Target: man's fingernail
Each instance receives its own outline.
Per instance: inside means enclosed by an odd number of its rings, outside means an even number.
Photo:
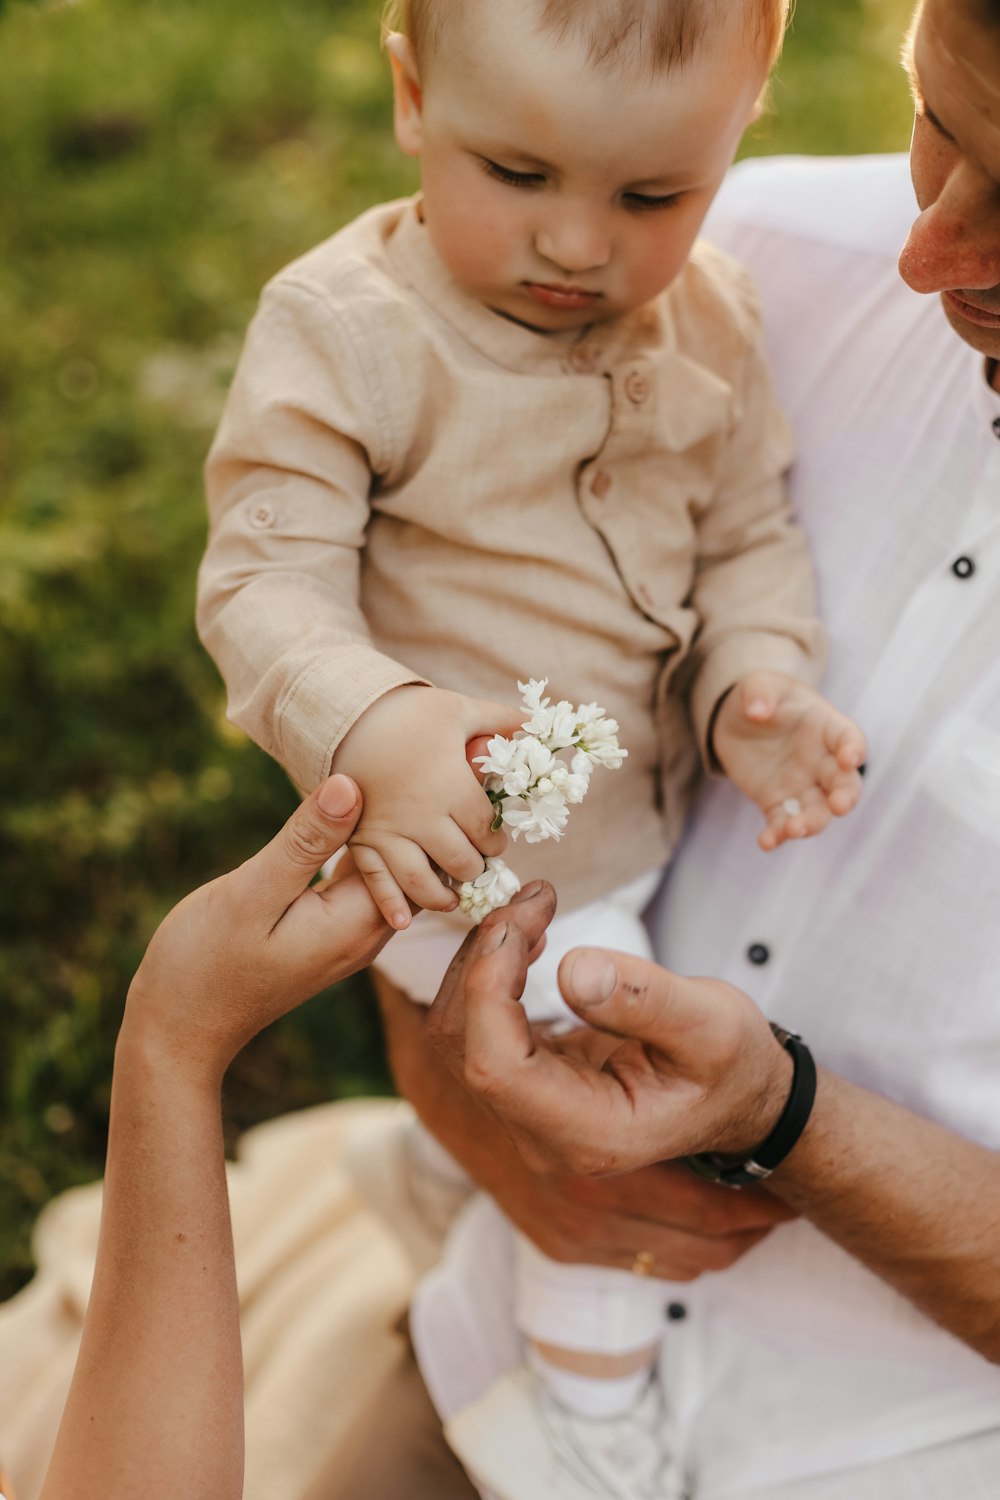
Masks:
[[[613,962],[606,954],[585,950],[575,955],[570,962],[567,978],[572,1000],[585,1006],[599,1004],[608,1000],[615,990],[618,980],[617,971]]]
[[[506,924],[500,924],[491,928],[483,942],[483,953],[488,955],[498,950],[503,944],[507,936],[508,928]]]
[[[543,888],[543,882],[539,880],[531,883],[516,893],[511,902],[521,902],[531,900],[540,893]]]
[[[341,819],[347,816],[354,808],[358,799],[354,784],[342,775],[333,775],[322,787],[318,796],[318,805],[325,815],[333,819]]]

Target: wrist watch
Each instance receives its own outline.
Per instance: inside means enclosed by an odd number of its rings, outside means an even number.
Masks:
[[[685,1164],[700,1177],[733,1188],[738,1188],[765,1180],[785,1159],[799,1140],[809,1120],[815,1099],[817,1083],[816,1067],[811,1052],[799,1035],[771,1022],[771,1029],[776,1039],[792,1055],[793,1073],[790,1094],[776,1125],[764,1141],[741,1163],[733,1165],[730,1159],[717,1153],[702,1153],[684,1158]]]

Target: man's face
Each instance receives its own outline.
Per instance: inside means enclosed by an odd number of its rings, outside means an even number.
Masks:
[[[411,58],[409,77],[396,55],[397,135],[404,149],[421,157],[424,217],[435,248],[455,279],[471,296],[509,319],[549,332],[572,330],[628,312],[655,297],[679,272],[738,145],[765,79],[767,60],[746,46],[743,26],[728,26],[685,67],[661,77],[629,76],[593,66],[572,39],[539,36],[531,0],[478,5],[453,23],[427,68],[422,90]]]
[[[1000,359],[1000,25],[981,17],[970,0],[925,0],[913,36],[910,66],[916,109],[911,155],[912,178],[921,212],[900,257],[900,270],[905,281],[919,293],[940,293],[947,318],[963,340],[990,359]]]

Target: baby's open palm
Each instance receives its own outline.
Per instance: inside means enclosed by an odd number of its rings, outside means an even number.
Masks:
[[[769,670],[749,674],[734,687],[720,706],[713,728],[713,749],[728,778],[763,811],[767,823],[757,842],[767,852],[790,840],[810,837],[823,831],[834,817],[843,817],[855,807],[863,790],[860,771],[866,756],[866,740],[858,725],[831,706],[819,693],[790,677]]]

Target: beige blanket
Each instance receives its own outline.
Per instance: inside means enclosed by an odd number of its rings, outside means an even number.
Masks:
[[[402,1342],[392,1330],[407,1303],[415,1272],[398,1244],[363,1204],[339,1159],[346,1134],[408,1110],[392,1100],[333,1104],[277,1120],[248,1133],[229,1175],[243,1325],[247,1420],[247,1500],[298,1500],[331,1453],[340,1448],[347,1454],[380,1387],[402,1354]],[[0,1466],[6,1467],[18,1500],[37,1500],[74,1365],[95,1256],[102,1189],[96,1184],[61,1195],[43,1211],[34,1233],[38,1273],[31,1284],[0,1309]]]

